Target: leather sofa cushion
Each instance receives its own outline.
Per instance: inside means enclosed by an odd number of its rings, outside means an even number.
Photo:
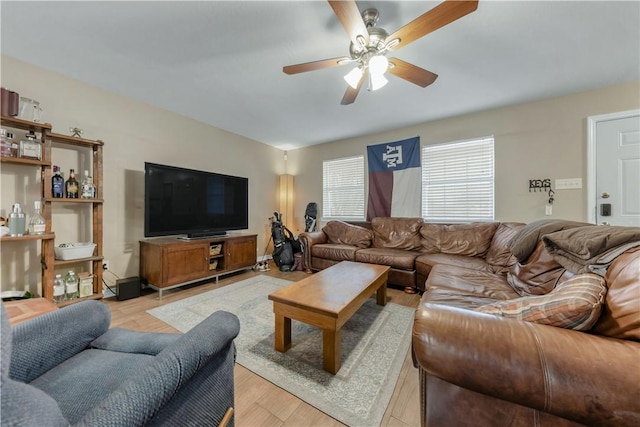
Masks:
[[[432,268],[438,264],[443,264],[473,269],[483,271],[492,272],[492,267],[485,262],[482,258],[451,254],[431,253],[422,254],[415,259],[415,268],[418,273],[426,277],[430,274]]]
[[[421,249],[421,242],[420,229],[423,223],[422,218],[401,218],[377,217],[372,219],[371,223],[374,234],[373,247],[378,248],[384,248],[399,249],[412,251]]]
[[[376,264],[389,266],[396,269],[413,270],[415,259],[420,253],[416,251],[410,251],[398,249],[365,248],[367,249],[359,249],[355,254],[355,261],[359,262]]]
[[[471,309],[497,301],[509,300],[520,296],[509,286],[504,277],[485,271],[480,271],[466,268],[443,265],[436,265],[432,268],[425,285],[426,289],[420,303],[427,302],[437,303],[462,308]]]
[[[422,239],[422,243],[423,251],[429,253],[440,253],[460,255],[484,257],[489,249],[493,237],[495,232],[498,227],[499,223],[477,223],[457,224],[436,224],[426,223],[422,225],[420,232]]]
[[[311,249],[312,256],[318,258],[340,261],[346,260],[351,261],[355,261],[355,254],[357,250],[355,246],[340,244],[335,244],[327,243],[325,244],[321,244],[313,245]]]
[[[592,273],[585,273],[573,277],[559,284],[546,295],[521,297],[506,301],[501,301],[478,307],[477,311],[515,319],[581,331],[589,330],[598,320],[607,290],[604,278]]]
[[[509,268],[518,261],[509,248],[509,243],[513,238],[525,225],[524,223],[507,222],[505,223],[500,223],[494,234],[485,259],[487,263],[493,266],[493,271],[498,274],[506,274]]]
[[[601,316],[593,329],[595,333],[616,338],[640,341],[640,248],[634,248],[617,257],[609,267],[605,276],[608,287],[608,291]]]
[[[322,231],[327,235],[329,243],[351,245],[360,248],[366,248],[371,246],[373,237],[372,231],[362,227],[344,222],[340,221],[330,221],[323,227]]]
[[[525,264],[516,263],[507,274],[507,281],[520,296],[539,295],[543,295],[549,292],[559,283],[573,276],[573,274],[557,263],[551,255],[545,249],[543,242],[539,242],[535,250],[527,260]]]

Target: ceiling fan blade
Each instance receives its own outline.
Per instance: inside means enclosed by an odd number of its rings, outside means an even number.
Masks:
[[[283,67],[283,72],[290,75],[305,72],[326,68],[329,68],[339,66],[351,62],[351,58],[343,57],[337,57],[339,58],[334,58],[299,64],[287,66]]]
[[[390,66],[387,71],[392,74],[424,88],[425,87],[431,84],[437,79],[438,75],[419,67],[396,58],[390,58],[389,62],[395,66]]]
[[[347,89],[342,99],[341,105],[347,105],[352,104],[355,100],[364,82],[368,77],[368,71],[365,71],[362,76],[355,89],[348,85]]]
[[[386,40],[387,43],[398,38],[400,42],[390,48],[390,50],[396,50],[470,13],[476,10],[478,5],[478,0],[466,1],[449,0],[440,4],[394,32]]]
[[[364,38],[363,43],[367,44],[369,41],[369,34],[362,18],[361,14],[355,1],[351,0],[347,1],[333,0],[328,0],[329,3],[342,25],[348,33],[352,43],[356,46],[360,45],[358,38],[359,35]]]

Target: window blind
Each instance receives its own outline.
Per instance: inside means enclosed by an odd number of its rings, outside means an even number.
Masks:
[[[425,221],[436,222],[494,221],[494,140],[492,136],[484,138],[423,147],[422,154],[422,215]]]
[[[323,218],[354,220],[364,220],[364,156],[358,156],[354,157],[323,161]]]

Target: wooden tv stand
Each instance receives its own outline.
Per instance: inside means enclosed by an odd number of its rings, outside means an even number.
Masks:
[[[215,278],[217,284],[218,276],[253,267],[256,263],[257,249],[257,235],[234,234],[220,237],[205,238],[194,240],[181,240],[175,237],[147,239],[140,241],[140,275],[142,282],[158,292],[161,300],[163,291],[206,279]]]

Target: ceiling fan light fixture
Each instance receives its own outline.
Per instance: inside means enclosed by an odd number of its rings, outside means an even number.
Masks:
[[[375,91],[385,86],[388,82],[389,81],[385,78],[383,74],[379,74],[371,73],[369,74],[370,78],[369,81],[370,87],[370,91]]]
[[[388,60],[385,56],[381,55],[377,55],[372,57],[369,61],[369,69],[371,74],[373,75],[382,77],[387,70],[389,64]]]
[[[357,89],[360,81],[362,77],[363,73],[362,69],[360,67],[356,67],[349,72],[349,73],[344,76],[344,80],[354,89]]]

